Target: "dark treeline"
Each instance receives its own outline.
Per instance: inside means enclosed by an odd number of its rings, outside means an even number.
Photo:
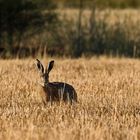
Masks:
[[[7,57],[11,57],[11,55],[15,55],[13,53],[17,52],[16,49],[17,47],[18,49],[22,48],[21,51],[25,46],[24,41],[26,38],[30,39],[37,34],[41,33],[45,30],[43,29],[49,30],[47,29],[51,30],[51,24],[53,24],[57,23],[57,18],[56,14],[52,11],[50,11],[46,13],[42,13],[42,12],[45,8],[47,10],[54,9],[55,7],[55,5],[48,0],[10,0],[4,1],[6,0],[0,0],[0,44],[1,56]]]
[[[138,27],[139,22],[135,24],[131,30],[136,32],[135,37],[131,31],[130,33],[130,28],[126,27],[127,22],[122,23],[118,23],[113,26],[109,26],[105,19],[97,20],[95,14],[98,4],[96,0],[90,1],[86,1],[86,3],[90,2],[90,8],[92,12],[89,18],[88,26],[81,24],[82,20],[82,13],[86,5],[84,0],[75,1],[75,8],[77,4],[79,12],[79,17],[77,17],[77,21],[64,19],[59,19],[59,15],[56,11],[57,5],[51,1],[47,0],[6,0],[0,0],[0,56],[4,58],[23,57],[27,57],[31,56],[34,57],[38,55],[42,56],[47,54],[53,56],[60,56],[79,57],[83,56],[104,55],[122,56],[131,57],[140,57],[140,39],[139,37],[140,31]],[[113,2],[113,0],[104,1],[104,0],[99,1],[105,6],[107,2]],[[133,4],[139,2],[134,0],[131,0]],[[65,6],[66,1],[62,2]],[[129,5],[130,0],[128,0],[127,3]],[[124,1],[122,0],[122,4]],[[120,0],[117,1],[120,2]]]
[[[96,1],[96,6],[99,8],[139,8],[140,6],[140,1],[138,0],[85,0],[84,3],[84,7],[91,8],[91,3],[95,1]],[[53,0],[54,2],[62,6],[67,7],[73,7],[78,8],[79,6],[79,0],[61,0],[57,1]]]

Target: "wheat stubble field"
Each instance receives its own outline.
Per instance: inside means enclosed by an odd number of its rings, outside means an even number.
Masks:
[[[55,140],[53,139],[62,140],[119,140],[124,139],[135,140],[140,139],[140,61],[135,59],[128,59],[108,58],[102,57],[98,59],[96,58],[87,59],[83,58],[77,59],[55,59],[55,65],[50,74],[50,81],[64,81],[73,85],[77,91],[79,103],[75,105],[71,106],[61,103],[54,103],[51,107],[50,105],[44,106],[39,95],[39,87],[37,83],[39,79],[38,71],[35,67],[33,59],[21,60],[0,60],[0,133],[0,139],[10,140],[12,139],[17,140],[21,139],[26,140]],[[43,59],[45,65],[50,59]]]

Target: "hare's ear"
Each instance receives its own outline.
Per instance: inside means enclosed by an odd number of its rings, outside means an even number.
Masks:
[[[50,61],[47,68],[46,67],[46,71],[49,75],[49,73],[52,69],[54,65],[54,60]]]
[[[38,70],[42,73],[44,73],[44,68],[41,62],[39,61],[41,60],[36,59],[37,63]]]

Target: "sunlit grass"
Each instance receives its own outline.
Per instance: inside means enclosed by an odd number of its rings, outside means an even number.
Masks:
[[[50,81],[64,81],[73,85],[78,93],[78,104],[71,106],[64,104],[54,103],[51,107],[49,104],[44,107],[39,94],[39,86],[37,82],[39,78],[38,72],[34,64],[34,59],[26,60],[1,60],[0,63],[1,66],[0,71],[0,88],[1,86],[0,95],[0,139],[45,139],[50,140],[54,139],[63,140],[65,139],[70,140],[87,139],[91,140],[96,139],[139,139],[140,137],[140,79],[140,64],[139,60],[107,58],[102,58],[96,59],[95,58],[89,59],[83,59],[85,58],[77,59],[55,59],[55,66],[50,75]],[[44,59],[44,65],[51,59]]]

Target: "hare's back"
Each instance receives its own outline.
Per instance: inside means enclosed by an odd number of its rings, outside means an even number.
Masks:
[[[71,91],[75,90],[73,86],[67,83],[61,82],[51,82],[53,83],[49,83],[49,85],[55,88],[59,89],[63,89],[65,91],[66,90],[67,92],[67,90]]]
[[[68,99],[77,101],[77,94],[73,86],[67,83],[59,82],[51,82],[53,83],[49,83],[49,86],[52,88],[52,92],[56,94],[57,92],[62,98],[62,95],[64,100],[68,100]]]

